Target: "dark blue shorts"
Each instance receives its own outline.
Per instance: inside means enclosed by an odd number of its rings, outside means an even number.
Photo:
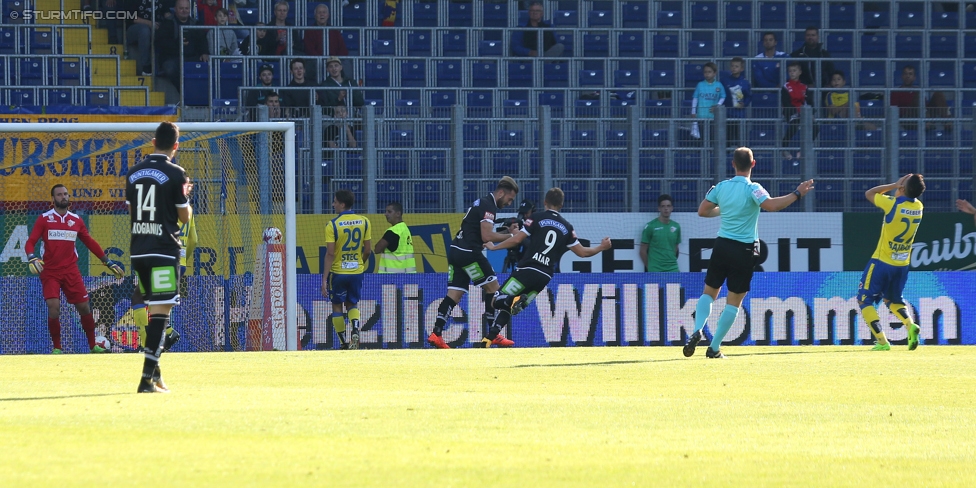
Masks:
[[[895,303],[904,303],[902,293],[908,277],[909,266],[893,266],[875,259],[871,259],[865,269],[859,286],[858,301],[870,304],[876,303],[882,299]]]
[[[363,274],[345,274],[329,273],[328,292],[330,301],[335,304],[348,302],[356,305],[360,299],[363,278]]]

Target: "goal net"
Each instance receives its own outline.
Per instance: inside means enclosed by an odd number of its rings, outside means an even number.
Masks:
[[[178,123],[182,134],[175,162],[183,167],[194,185],[191,201],[194,211],[193,228],[188,230],[186,269],[180,285],[182,304],[173,310],[171,324],[183,336],[176,351],[264,350],[293,350],[297,348],[296,277],[284,263],[296,263],[295,130],[293,122],[264,123]],[[152,151],[152,138],[158,123],[87,123],[31,124],[0,124],[0,235],[3,247],[0,257],[0,316],[4,317],[4,332],[0,337],[0,354],[47,353],[52,349],[40,280],[29,272],[24,246],[38,216],[52,207],[51,188],[58,183],[68,187],[71,212],[79,215],[109,258],[121,262],[129,270],[130,223],[125,198],[125,173]],[[116,352],[136,349],[138,344],[135,323],[130,310],[134,276],[114,279],[81,242],[76,242],[79,264],[96,323],[96,335],[108,337]],[[86,352],[87,345],[76,309],[61,297],[62,348],[67,352]]]

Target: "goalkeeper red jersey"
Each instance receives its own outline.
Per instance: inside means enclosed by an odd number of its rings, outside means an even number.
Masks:
[[[38,240],[42,241],[42,258],[45,270],[58,271],[77,267],[78,256],[75,244],[79,238],[95,256],[100,259],[104,258],[104,252],[97,242],[91,237],[87,228],[81,217],[71,212],[67,212],[62,216],[55,209],[51,209],[38,217],[25,246],[25,253],[33,254]]]

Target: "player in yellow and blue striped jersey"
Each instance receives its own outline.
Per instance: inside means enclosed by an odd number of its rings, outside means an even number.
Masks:
[[[326,239],[327,251],[323,268],[322,294],[332,302],[333,310],[330,320],[337,335],[342,349],[358,349],[359,339],[360,312],[357,307],[360,296],[365,265],[371,252],[371,225],[366,217],[352,213],[351,209],[355,202],[354,193],[344,189],[336,192],[334,197],[333,208],[338,215],[326,226]],[[348,343],[345,336],[346,318],[343,314],[344,310],[351,326]]]
[[[889,341],[880,327],[880,317],[875,307],[876,302],[883,299],[891,311],[908,328],[908,349],[915,350],[919,343],[919,328],[913,321],[902,296],[910,265],[912,245],[923,214],[923,205],[919,198],[926,188],[921,174],[907,174],[894,183],[873,187],[865,192],[866,198],[885,212],[881,233],[876,249],[862,275],[857,298],[862,316],[876,339],[873,350],[890,351]],[[894,197],[886,194],[895,189]]]

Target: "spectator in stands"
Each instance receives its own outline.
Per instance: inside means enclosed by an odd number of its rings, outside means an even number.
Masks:
[[[119,44],[119,33],[118,31],[121,25],[119,19],[116,19],[116,15],[107,15],[106,13],[110,11],[114,12],[118,10],[116,7],[123,2],[121,0],[118,2],[115,0],[105,0],[101,5],[100,9],[102,13],[102,18],[99,22],[99,25],[107,29],[108,33],[108,40],[109,44]],[[90,3],[87,9],[91,8]]]
[[[859,102],[852,98],[852,93],[846,85],[846,80],[845,73],[840,70],[835,70],[831,77],[831,90],[825,93],[825,113],[827,118],[848,118],[853,117],[858,119],[862,118]],[[858,124],[858,129],[871,130],[875,130],[876,126],[871,123]]]
[[[726,92],[724,86],[716,80],[718,69],[715,63],[709,62],[704,64],[702,72],[705,79],[698,83],[692,98],[692,114],[699,119],[710,120],[714,120],[714,106],[723,104],[726,99]],[[691,134],[693,138],[698,139],[701,137],[698,121],[692,123],[692,129]]]
[[[201,29],[180,29],[181,27],[199,25],[198,21],[190,16],[190,0],[177,0],[175,8],[176,13],[174,18],[164,20],[157,32],[156,39],[157,56],[160,61],[164,76],[170,80],[175,86],[179,87],[183,62],[209,61],[209,48],[206,37],[206,32]],[[179,56],[181,43],[183,47],[183,60]]]
[[[217,10],[222,8],[222,0],[197,0],[197,13],[202,25],[208,25],[213,26],[217,25],[216,14]]]
[[[233,29],[229,28],[228,23],[229,18],[227,9],[220,8],[215,11],[215,18],[217,23],[217,27],[207,33],[208,39],[209,52],[215,55],[228,56],[237,56],[241,54],[236,34]]]
[[[741,121],[732,119],[741,119],[746,117],[745,109],[751,104],[752,94],[750,82],[744,76],[745,64],[744,58],[736,57],[730,61],[730,70],[728,74],[723,73],[721,81],[726,91],[725,105],[729,108],[727,112],[727,138],[728,144],[738,148],[743,142],[739,140]]]
[[[380,13],[381,25],[385,27],[391,27],[395,26],[399,4],[399,0],[384,0],[383,4],[380,8]],[[344,0],[343,7],[349,3]]]
[[[245,107],[254,107],[260,104],[264,104],[268,94],[274,92],[273,77],[273,66],[269,64],[264,64],[259,69],[259,83],[256,89],[248,90],[248,95],[246,99]]]
[[[277,36],[272,34],[273,31],[266,29],[256,29],[256,39],[257,55],[262,56],[272,56],[275,54],[277,47]],[[257,22],[256,26],[265,26],[265,22]]]
[[[293,48],[301,54],[301,45],[300,32],[294,31],[290,37],[288,29],[279,28],[268,31],[268,36],[274,38],[275,48],[274,54],[279,56],[288,54],[288,44],[290,38],[294,44]],[[274,19],[270,25],[276,27],[289,27],[287,20],[290,6],[286,0],[278,0],[274,7]]]
[[[823,46],[819,39],[819,28],[811,26],[806,28],[804,45],[790,54],[790,58],[811,58],[815,59],[824,58],[829,58],[830,54]],[[832,74],[835,70],[832,62],[828,61],[821,61],[822,75],[819,83],[814,83],[817,79],[816,62],[805,62],[802,68],[802,76],[800,81],[811,88],[826,87],[830,85],[830,79]]]
[[[154,0],[136,0],[130,3],[129,11],[135,13],[135,18],[126,30],[126,40],[129,48],[135,52],[136,64],[136,75],[151,76],[153,72],[151,45],[153,33],[159,29],[162,16],[157,14],[155,24],[153,20]]]
[[[787,148],[795,135],[801,128],[801,111],[803,107],[813,107],[812,90],[801,81],[803,72],[802,63],[796,61],[792,61],[788,64],[787,71],[789,78],[781,90],[781,104],[784,117],[787,123],[787,127],[782,142],[782,147]],[[788,150],[783,150],[783,157],[788,160],[793,160],[793,154]],[[814,125],[814,139],[817,135],[817,127]],[[801,154],[797,151],[796,158],[800,158]]]
[[[362,91],[354,89],[352,90],[339,88],[342,87],[350,87],[354,88],[359,86],[354,80],[343,77],[343,66],[339,57],[330,57],[327,61],[327,67],[328,77],[323,81],[322,86],[328,89],[322,91],[322,105],[329,107],[340,105],[347,106],[351,100],[353,107],[362,107],[365,103]]]
[[[325,4],[320,4],[315,8],[314,15],[316,28],[304,31],[304,37],[303,41],[304,53],[308,56],[325,56],[323,40],[327,31],[328,51],[327,56],[346,56],[349,54],[340,31],[336,29],[328,29],[330,14],[329,6]]]
[[[561,56],[565,48],[563,44],[557,43],[551,25],[543,20],[543,5],[541,1],[534,1],[529,3],[528,14],[528,20],[526,26],[529,30],[517,30],[513,32],[511,42],[513,54],[517,56],[532,56],[557,57]]]
[[[285,92],[283,103],[286,107],[299,108],[302,110],[292,112],[299,117],[308,117],[308,110],[311,106],[310,90],[289,90]],[[287,86],[294,88],[313,88],[317,86],[305,77],[305,64],[303,59],[293,59],[290,64],[290,70],[292,75],[292,79]],[[319,104],[320,95],[316,91],[315,104]]]
[[[905,65],[902,70],[902,85],[896,90],[892,90],[890,98],[890,105],[899,107],[899,115],[901,119],[916,119],[921,115],[919,98],[920,96],[919,87],[916,83],[916,68],[911,65]],[[947,100],[943,92],[935,91],[927,101],[925,115],[927,119],[940,118],[946,118],[950,116]],[[939,123],[928,120],[926,124],[926,130],[934,130],[939,125],[943,125],[944,130],[951,130],[951,123]],[[907,120],[901,123],[902,128],[906,130],[916,130],[918,126],[915,121]]]
[[[357,141],[354,135],[351,124],[347,121],[348,113],[345,105],[340,104],[332,107],[333,118],[330,125],[325,127],[323,141],[331,148],[347,147],[352,148],[357,148]],[[345,140],[345,145],[343,145],[343,137]]]
[[[268,113],[269,119],[277,119],[283,117],[280,105],[280,98],[277,92],[272,91],[267,94],[265,100],[265,104],[268,108]]]
[[[240,40],[248,37],[250,31],[243,28],[244,26],[239,14],[237,4],[233,2],[229,2],[227,9],[228,13],[228,25],[235,28],[234,30]]]
[[[780,79],[780,61],[755,61],[752,63],[754,76],[753,83],[758,88],[775,88],[781,86]],[[756,58],[783,58],[787,57],[786,53],[777,50],[777,41],[775,33],[771,32],[765,32],[762,37],[763,51],[756,56]]]

